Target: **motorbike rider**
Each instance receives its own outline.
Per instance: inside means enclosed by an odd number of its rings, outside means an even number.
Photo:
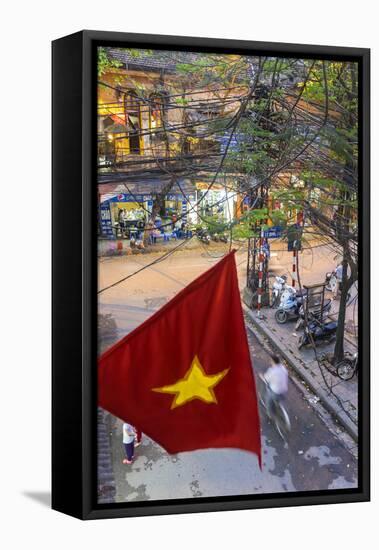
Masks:
[[[288,371],[277,355],[272,355],[272,364],[268,368],[264,374],[263,377],[267,384],[267,391],[265,400],[268,414],[272,417],[276,402],[283,400],[288,390]]]

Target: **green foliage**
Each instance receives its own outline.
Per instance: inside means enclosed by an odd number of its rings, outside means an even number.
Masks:
[[[233,227],[233,237],[236,239],[246,239],[251,238],[255,236],[255,233],[253,227],[249,224],[243,221],[241,221]]]
[[[177,103],[179,105],[188,105],[189,101],[184,97],[179,97],[175,98],[175,103]]]
[[[176,68],[178,72],[184,75],[196,73],[198,71],[198,67],[197,64],[180,63],[176,65]]]
[[[178,73],[185,78],[190,78],[192,84],[195,80],[200,87],[219,83],[223,83],[229,86],[237,77],[239,85],[245,84],[249,81],[247,69],[249,63],[248,58],[235,55],[226,56],[221,54],[198,54],[189,62],[181,62],[176,65],[176,69]]]
[[[126,50],[131,57],[138,58],[145,57],[153,55],[153,50],[149,49],[142,49],[130,48],[126,48]]]
[[[109,59],[106,47],[99,47],[98,49],[97,66],[98,76],[101,76],[111,69],[121,67],[122,63],[117,60]]]
[[[206,228],[208,232],[212,235],[216,233],[224,233],[230,229],[230,225],[218,216],[214,215],[215,216],[202,216],[202,221],[196,226],[199,228]]]
[[[278,210],[272,210],[270,213],[270,219],[272,222],[274,226],[285,226],[287,223],[287,213],[281,210],[277,209]]]

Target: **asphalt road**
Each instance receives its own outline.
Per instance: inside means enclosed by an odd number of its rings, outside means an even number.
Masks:
[[[161,262],[154,265],[99,295],[99,313],[112,313],[117,322],[118,334],[120,338],[135,328],[147,317],[169,300],[178,292],[204,271],[208,269],[228,250],[228,245],[217,244],[216,248],[182,249]],[[152,261],[160,257],[162,253],[152,254],[100,258],[99,265],[98,289],[102,289],[137,271]],[[332,270],[336,264],[335,256],[327,246],[304,250],[299,256],[299,267],[303,284],[322,282],[325,278],[325,273]],[[292,254],[283,250],[284,243],[277,243],[278,251],[273,251],[270,261],[270,270],[275,274],[287,274],[290,280],[292,268]],[[241,290],[246,284],[246,247],[237,252],[237,263]],[[347,320],[353,324],[357,323],[358,309],[355,302],[347,308]],[[339,302],[335,300],[332,304],[332,312],[336,314]],[[352,297],[357,293],[353,288]]]
[[[121,421],[109,415],[106,420],[111,439],[111,456],[116,486],[116,502],[209,496],[274,493],[342,488],[354,488],[357,484],[357,462],[338,438],[332,434],[296,384],[291,379],[287,401],[287,408],[291,418],[292,428],[288,443],[284,443],[262,410],[261,417],[263,456],[263,467],[261,472],[256,458],[253,454],[233,449],[217,450],[205,450],[169,455],[153,441],[144,436],[141,447],[137,447],[133,466],[122,465],[123,453],[121,430]],[[117,333],[102,342],[102,349],[134,328],[200,273],[211,266],[216,260],[192,251],[188,254],[173,255],[170,259],[151,268],[100,295],[99,312],[112,314],[117,324]],[[100,266],[99,288],[131,272],[152,258],[147,255],[143,257],[116,258],[102,261]],[[255,373],[263,372],[269,364],[270,357],[249,329],[248,335]],[[245,255],[239,254],[237,260],[241,285],[245,276],[243,270]]]

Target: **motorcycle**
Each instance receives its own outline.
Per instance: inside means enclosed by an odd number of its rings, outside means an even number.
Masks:
[[[271,400],[271,405],[269,410],[268,408],[269,398],[269,392],[271,391],[265,378],[261,373],[259,377],[263,384],[262,389],[259,393],[259,399],[261,404],[265,410],[269,417],[274,423],[277,430],[282,439],[285,441],[288,439],[291,429],[291,424],[289,416],[283,402],[277,399]]]
[[[318,320],[324,317],[324,315],[329,313],[333,302],[329,299],[325,301],[322,309],[317,309],[309,312],[309,317],[310,315],[311,320]],[[298,314],[298,318],[297,322],[295,326],[295,331],[302,327],[305,321],[304,305],[302,304],[299,309]]]
[[[226,234],[224,233],[214,233],[212,236],[212,240],[214,240],[216,242],[221,242],[226,243],[228,242],[228,238]]]
[[[286,286],[287,276],[285,275],[280,276],[282,277],[276,276],[275,275],[275,280],[273,284],[271,294],[270,307],[272,308],[278,305],[280,301],[281,296]]]
[[[275,314],[275,319],[279,324],[283,324],[290,320],[297,319],[299,315],[299,310],[303,303],[306,293],[305,289],[300,290],[296,290],[288,285],[286,285],[281,295],[280,301],[278,309]]]
[[[303,299],[302,296],[297,296],[296,294],[288,295],[288,296],[285,300],[281,299],[280,305],[275,314],[275,319],[279,324],[283,324],[290,320],[297,319],[299,315],[299,310],[303,303]]]
[[[339,378],[346,381],[351,379],[357,372],[358,368],[358,353],[352,354],[347,354],[341,362],[336,365],[336,371]]]
[[[200,228],[198,228],[196,234],[197,232],[197,238],[202,242],[209,245],[211,238],[209,234],[206,229]]]
[[[287,302],[287,300],[294,298],[301,298],[306,296],[307,292],[305,289],[299,290],[297,290],[293,287],[286,284],[285,284],[282,292],[280,296],[280,299],[279,308],[282,308]]]
[[[293,298],[296,294],[296,290],[292,287],[286,284],[284,284],[280,296],[279,307],[282,307],[287,301],[289,299]]]
[[[299,338],[298,347],[299,350],[304,346],[308,345],[314,342],[316,344],[322,342],[329,343],[335,338],[338,324],[334,321],[323,323],[316,319],[315,319],[307,326],[305,326],[303,335]]]

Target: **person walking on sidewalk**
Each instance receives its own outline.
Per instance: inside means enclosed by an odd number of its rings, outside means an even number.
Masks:
[[[135,432],[133,426],[127,423],[123,423],[123,441],[126,457],[123,461],[123,464],[132,464],[133,459],[134,455],[134,446]]]
[[[274,406],[276,402],[283,400],[288,390],[288,372],[286,368],[282,363],[277,355],[272,355],[272,365],[265,371],[264,378],[267,383],[266,405],[268,413],[271,417],[275,408]]]
[[[336,268],[335,270],[335,274],[336,282],[333,291],[333,298],[336,299],[338,295],[341,291],[342,282],[343,274],[343,266],[340,262]]]

